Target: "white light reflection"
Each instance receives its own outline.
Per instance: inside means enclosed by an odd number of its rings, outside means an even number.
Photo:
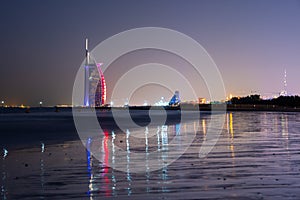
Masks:
[[[45,144],[43,143],[41,143],[41,152],[43,153],[45,150]]]
[[[149,183],[150,175],[149,160],[148,156],[149,157],[148,137],[149,131],[148,127],[145,127],[145,145],[146,161],[146,179],[147,185],[146,192],[149,193],[150,191]]]
[[[92,160],[91,155],[90,146],[92,142],[92,139],[90,138],[89,137],[86,143],[86,147],[87,163],[87,169],[89,177],[89,184],[88,189],[89,187],[88,193],[90,200],[93,200],[93,191],[95,190],[94,187],[94,177],[92,171]]]
[[[282,136],[286,139],[288,139],[288,116],[286,114],[282,114],[281,117],[281,128]]]
[[[8,154],[8,150],[4,148],[3,149],[3,161],[7,156]]]
[[[161,140],[162,148],[162,152],[161,157],[163,162],[161,163],[163,164],[162,171],[162,178],[163,182],[162,189],[163,192],[167,192],[168,191],[165,185],[167,178],[167,166],[166,162],[168,158],[168,127],[167,125],[163,125],[162,127],[161,125],[161,136],[162,142]]]
[[[281,130],[282,136],[286,141],[285,147],[288,151],[289,149],[289,139],[288,124],[288,118],[287,114],[282,114],[280,118],[281,118]]]
[[[112,188],[112,192],[113,196],[116,196],[116,192],[117,182],[115,174],[113,168],[114,170],[115,164],[115,142],[116,136],[114,132],[114,131],[111,132],[112,138],[112,159],[111,157],[112,161],[112,184],[113,182]]]
[[[158,125],[157,130],[157,145],[158,153],[160,150],[160,136],[159,135],[160,131],[160,127]]]
[[[5,200],[8,198],[6,197],[7,191],[5,186],[6,178],[6,172],[4,171],[5,167],[3,164],[2,180],[1,191],[1,196],[3,200]]]
[[[163,125],[161,128],[161,135],[162,141],[162,145],[164,148],[167,144],[168,146],[168,126],[167,125]]]
[[[127,193],[128,191],[127,195],[130,196],[132,192],[131,189],[131,182],[130,167],[130,147],[129,140],[130,132],[127,128],[126,133],[126,143],[127,159],[127,178],[128,184]]]
[[[7,198],[7,191],[5,186],[6,184],[6,178],[7,176],[5,168],[5,163],[3,160],[2,168],[2,179],[1,183],[2,181],[1,188],[1,198],[4,200],[8,199]],[[8,154],[8,152],[4,147],[3,149],[3,159],[4,161]]]
[[[41,188],[42,193],[44,196],[45,190],[44,186],[45,184],[45,172],[44,163],[44,159],[43,154],[44,156],[43,152],[44,154],[44,143],[42,143],[42,149],[41,154],[42,152],[40,162],[40,172]]]

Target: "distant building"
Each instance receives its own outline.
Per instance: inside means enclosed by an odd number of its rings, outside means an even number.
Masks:
[[[198,101],[198,103],[201,104],[205,104],[206,103],[206,99],[204,98],[200,98],[199,96]]]
[[[281,91],[279,95],[282,96],[288,96],[287,87],[287,75],[286,70],[285,68],[284,73],[283,88],[283,90]]]
[[[84,83],[84,106],[91,107],[96,107],[104,105],[106,101],[106,84],[105,79],[103,73],[101,69],[101,64],[97,64],[95,60],[90,54],[88,48],[88,41],[86,38],[86,43],[85,48],[86,52],[86,56],[84,68],[85,72]]]
[[[168,102],[164,100],[164,97],[161,97],[160,101],[157,102],[153,105],[158,106],[167,106],[168,104]]]
[[[179,91],[175,91],[174,95],[173,96],[169,102],[169,105],[178,105],[180,102]]]

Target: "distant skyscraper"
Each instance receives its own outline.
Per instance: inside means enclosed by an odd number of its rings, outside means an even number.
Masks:
[[[283,88],[283,89],[280,94],[282,96],[287,96],[288,95],[287,88],[287,75],[286,70],[285,68],[284,73]]]
[[[85,44],[86,56],[84,68],[85,72],[84,85],[84,106],[91,107],[100,106],[105,104],[106,98],[106,86],[105,79],[103,73],[101,69],[101,64],[97,64],[97,63],[94,58],[90,55],[90,53],[88,49],[88,39],[86,39]]]
[[[180,102],[179,91],[175,91],[174,95],[173,96],[169,102],[169,105],[178,105]]]

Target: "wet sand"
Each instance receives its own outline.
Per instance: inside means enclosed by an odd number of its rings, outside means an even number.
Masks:
[[[2,130],[12,130],[18,138],[14,138],[18,148],[9,139],[1,145],[10,144],[6,147],[9,153],[1,158],[1,199],[99,199],[113,197],[123,199],[299,199],[300,195],[300,133],[300,114],[296,113],[236,112],[227,114],[224,128],[220,137],[212,152],[204,159],[198,158],[199,148],[206,137],[206,127],[209,122],[209,114],[200,118],[200,126],[195,139],[187,152],[176,161],[157,170],[137,174],[132,171],[129,163],[125,172],[116,170],[100,162],[87,152],[81,141],[76,138],[70,124],[69,116],[54,117],[43,124],[43,116],[36,117],[36,121],[30,120],[28,127],[24,125],[26,132],[38,133],[30,127],[39,127],[45,134],[26,146],[22,145],[20,140],[26,140],[26,135],[21,137],[19,129],[6,124],[6,129],[1,128],[1,139],[4,138]],[[123,146],[126,140],[126,134],[117,132],[115,141],[116,145]],[[131,146],[137,147],[144,146],[139,143],[135,145],[135,139],[128,140]],[[58,123],[57,119],[66,121],[60,123],[54,129],[48,128]],[[19,125],[23,123],[24,117],[19,117]],[[56,133],[56,139],[52,138],[52,133]],[[110,140],[112,136],[108,135],[105,139]],[[173,131],[172,123],[168,130]],[[11,121],[7,116],[2,122],[6,120]],[[106,152],[109,157],[113,152]],[[17,119],[14,115],[13,119]]]

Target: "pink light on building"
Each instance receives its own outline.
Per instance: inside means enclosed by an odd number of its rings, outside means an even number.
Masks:
[[[100,105],[104,105],[106,102],[106,84],[103,72],[102,73],[101,67],[102,63],[97,63],[98,73],[99,71],[99,77],[100,77],[98,85],[100,92]],[[98,87],[97,90],[98,92]]]

